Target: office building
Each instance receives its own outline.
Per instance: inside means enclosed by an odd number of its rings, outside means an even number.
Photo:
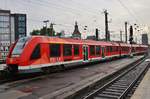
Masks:
[[[1,56],[0,61],[3,60],[5,60],[9,50],[10,46],[14,41],[23,36],[26,36],[26,14],[11,14],[11,11],[9,10],[4,10],[0,9],[0,52]]]

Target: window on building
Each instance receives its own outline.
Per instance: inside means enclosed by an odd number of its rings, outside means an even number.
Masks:
[[[25,33],[25,28],[20,28],[22,27],[18,28],[18,32],[21,33]]]
[[[8,34],[3,34],[1,35],[0,33],[0,40],[3,41],[9,41],[10,39],[10,35]]]
[[[96,46],[92,45],[90,47],[90,55],[94,56],[95,54],[95,47]]]
[[[100,50],[101,50],[100,46],[96,46],[96,55],[99,56],[100,56]]]
[[[9,21],[9,15],[0,15],[0,21],[7,22],[5,21]]]
[[[25,22],[18,22],[18,26],[21,27],[25,27]]]
[[[50,57],[60,57],[60,44],[50,44]]]
[[[68,44],[64,44],[63,47],[63,55],[66,56],[71,56],[72,54],[72,45]]]
[[[74,45],[74,54],[75,56],[79,56],[79,45]]]
[[[30,58],[31,60],[35,59],[39,59],[41,56],[41,55],[40,51],[41,53],[40,48],[40,44],[38,44],[33,51]]]
[[[19,16],[18,19],[20,21],[25,21],[25,16]]]
[[[0,22],[0,27],[3,28],[9,28],[9,22]]]
[[[10,32],[9,28],[0,28],[0,33],[10,33]]]

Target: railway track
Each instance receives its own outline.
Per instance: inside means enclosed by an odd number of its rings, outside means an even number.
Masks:
[[[15,76],[14,78],[6,79],[2,79],[4,80],[0,79],[0,84],[3,86],[9,86],[9,88],[14,88],[12,87],[17,86],[23,83],[26,83],[41,79],[45,78],[49,76],[49,74],[37,73],[38,74],[34,73],[36,74],[28,74]],[[86,66],[80,66],[78,67],[79,66],[76,67],[68,68],[64,70],[60,71],[53,72],[53,73],[62,72],[67,72],[72,69],[80,68],[84,68]],[[94,63],[92,64],[87,64],[86,67],[87,67],[98,63]],[[1,85],[0,88],[1,91],[2,89],[3,91],[3,88],[1,89]]]
[[[128,70],[122,73],[118,76],[113,79],[101,87],[95,90],[91,93],[89,93],[86,97],[85,95],[83,99],[125,99],[130,97],[133,93],[140,82],[141,79],[142,81],[142,78],[148,69],[150,64],[148,62],[144,62],[144,59],[141,64],[141,62],[132,67]]]

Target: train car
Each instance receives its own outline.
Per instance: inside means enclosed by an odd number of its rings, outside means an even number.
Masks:
[[[148,50],[148,46],[146,45],[138,45],[140,46],[137,50],[139,54],[147,54]]]
[[[10,50],[9,54],[7,58],[7,70],[12,73],[16,73],[22,71],[37,69],[41,69],[45,71],[49,71],[51,66],[52,67],[59,67],[70,64],[79,64],[96,61],[105,59],[109,59],[115,57],[120,57],[120,55],[124,55],[129,54],[129,51],[126,51],[128,50],[130,45],[115,43],[117,42],[106,42],[102,41],[86,40],[75,39],[67,38],[48,37],[46,36],[33,36],[31,37],[25,37],[21,38],[14,43]]]
[[[124,43],[120,43],[120,56],[128,56],[131,52],[131,44]]]
[[[119,56],[119,44],[114,42],[109,42],[99,41],[87,40],[83,40],[83,46],[84,48],[82,49],[89,49],[84,53],[89,53],[88,58],[88,60],[94,60],[92,61],[98,60],[112,58],[118,56]]]
[[[139,54],[139,50],[140,46],[139,44],[133,44],[131,45],[132,49],[131,47],[132,51],[133,56],[134,55]]]
[[[2,56],[0,51],[0,64],[2,61]]]

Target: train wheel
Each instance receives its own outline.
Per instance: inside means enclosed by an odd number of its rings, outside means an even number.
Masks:
[[[50,67],[44,67],[43,69],[42,67],[42,71],[46,74],[52,73],[51,72]]]
[[[8,65],[1,73],[0,75],[3,77],[7,78],[11,78],[16,77],[16,76],[18,73],[18,66],[16,65]]]
[[[58,71],[62,71],[66,69],[64,65],[63,64],[58,66]]]
[[[47,74],[61,71],[65,70],[65,66],[63,64],[61,65],[56,66],[46,67],[42,68],[42,71]]]

